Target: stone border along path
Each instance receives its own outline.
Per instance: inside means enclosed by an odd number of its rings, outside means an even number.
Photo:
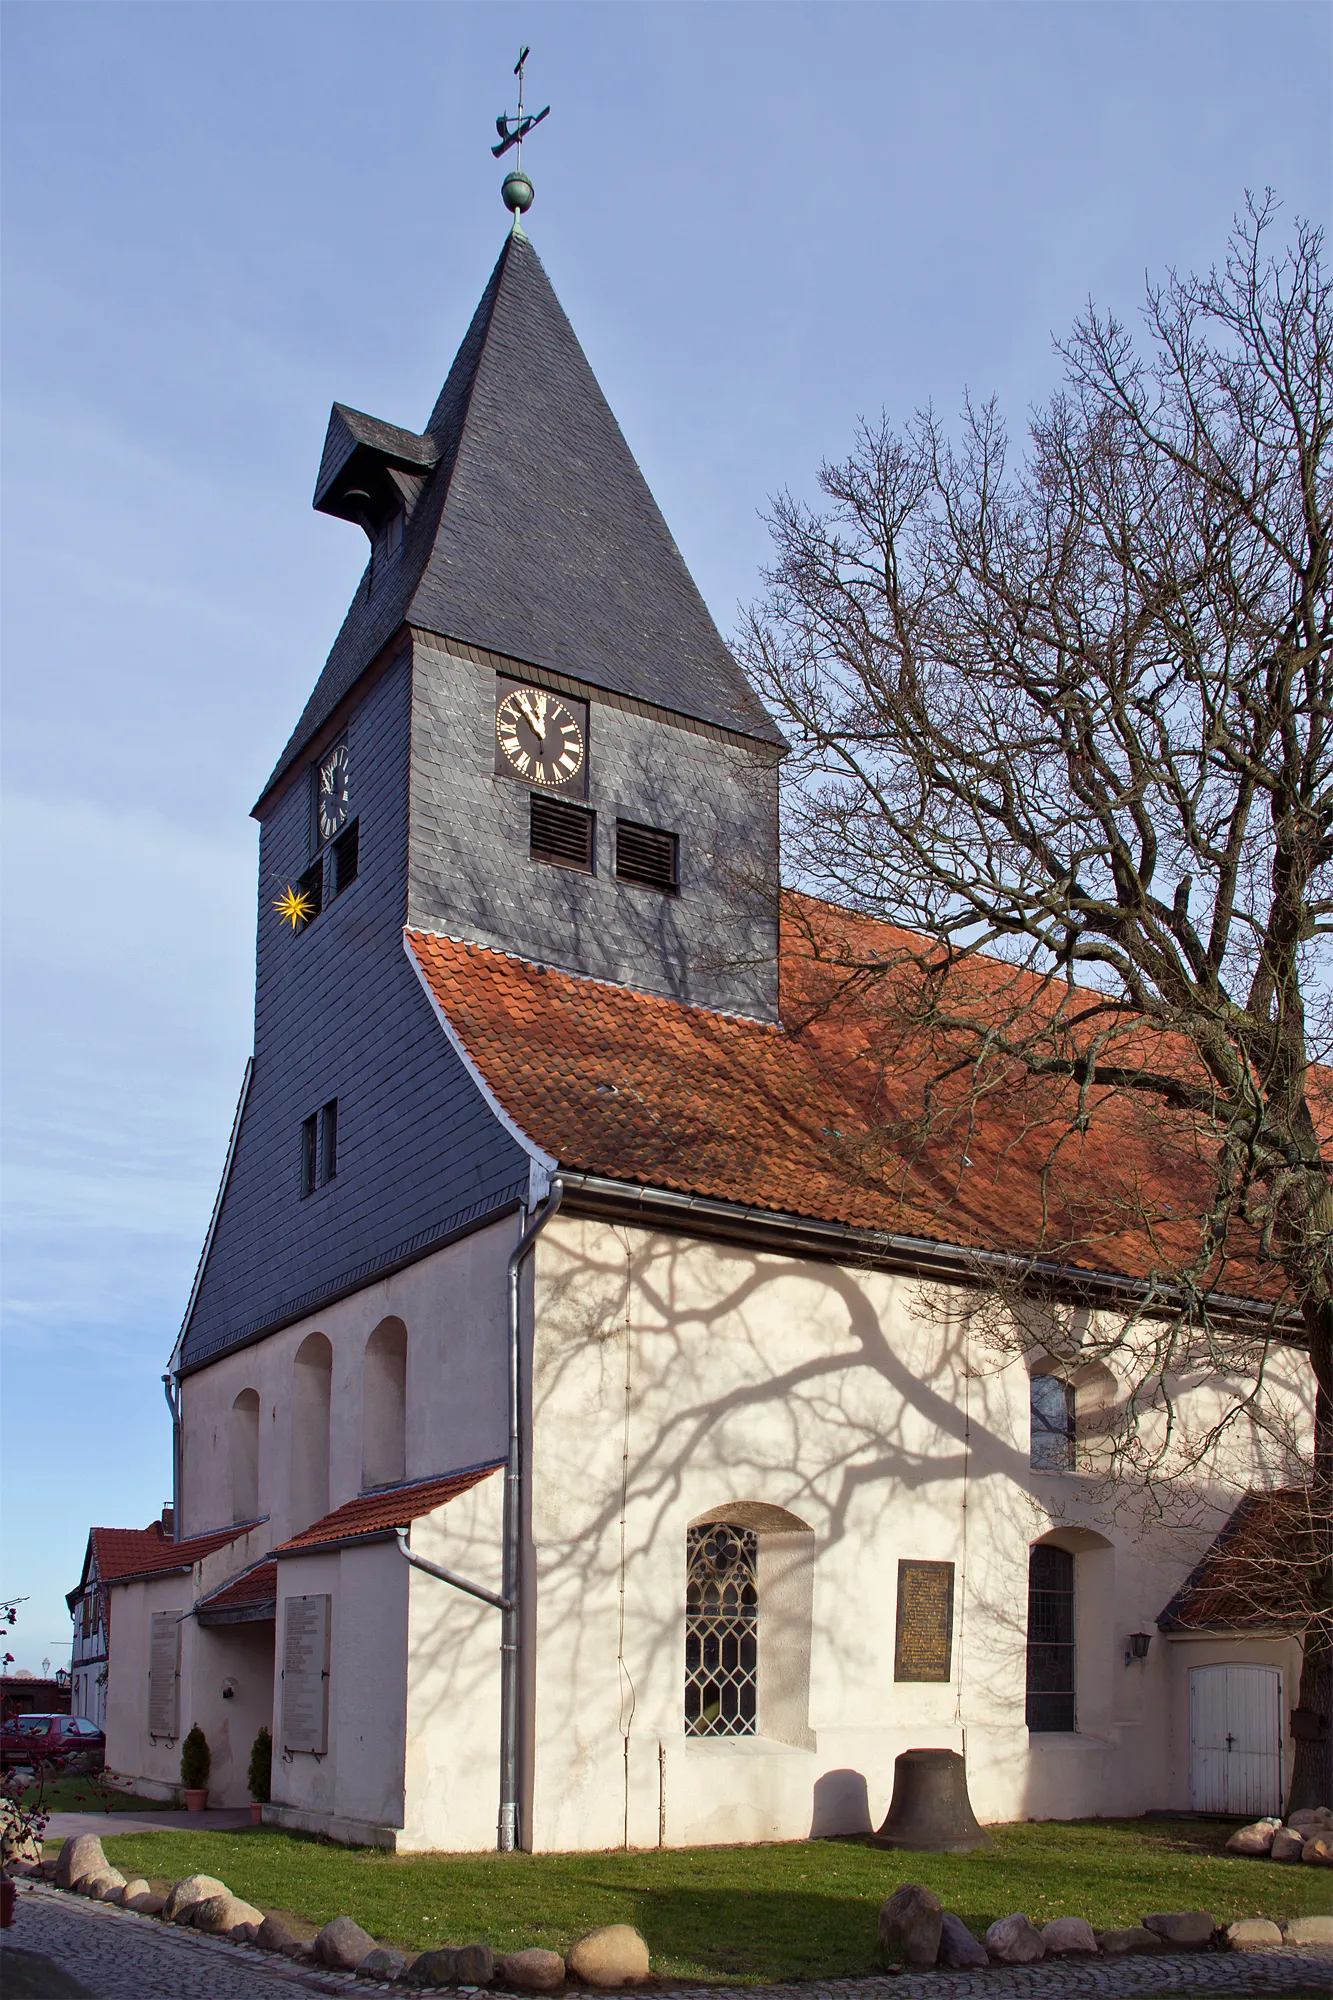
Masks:
[[[356,2000],[388,2000],[408,1994],[424,1999],[433,1993],[494,1994],[496,2000],[534,2000],[532,1995],[509,1995],[502,1989],[408,1987],[292,1963],[271,1952],[236,1944],[35,1883],[19,1881],[15,1924],[1,1942],[45,1952],[90,1988],[97,2000],[295,2000],[293,1989]],[[743,2000],[748,1992],[769,2000],[1075,2000],[1078,1995],[1114,2000],[1167,1993],[1247,1995],[1294,1989],[1333,1993],[1333,1952],[1313,1947],[1283,1947],[1257,1952],[1166,1954],[1111,1960],[1072,1960],[962,1971],[934,1970],[741,1989],[694,1985],[652,1990],[653,2000]]]

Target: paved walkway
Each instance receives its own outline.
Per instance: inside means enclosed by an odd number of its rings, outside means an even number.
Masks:
[[[403,1989],[293,1965],[275,1956],[27,1883],[20,1884],[15,1927],[0,1938],[0,1971],[6,1942],[41,1952],[78,1979],[96,2000],[295,2000],[312,1993],[382,2000]],[[963,1972],[909,1973],[760,1989],[763,2000],[1081,2000],[1129,2000],[1158,1993],[1252,1995],[1288,1991],[1333,1992],[1333,1951],[1284,1948],[1260,1953],[1163,1954],[1152,1958],[1053,1963]],[[737,1990],[695,1986],[662,1995],[659,2000],[739,2000]]]
[[[103,1838],[114,1835],[170,1830],[209,1831],[228,1831],[251,1824],[251,1817],[246,1807],[231,1809],[209,1809],[196,1813],[175,1809],[137,1813],[131,1810],[104,1812],[54,1812],[50,1816],[43,1838],[53,1840],[88,1833]]]

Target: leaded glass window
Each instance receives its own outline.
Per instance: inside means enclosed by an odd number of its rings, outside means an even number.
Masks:
[[[1033,1732],[1068,1732],[1076,1729],[1074,1556],[1051,1545],[1037,1545],[1030,1550],[1027,1655],[1026,1725]]]
[[[758,1537],[754,1531],[720,1522],[688,1529],[687,1548],[685,1718],[687,1734],[705,1737],[752,1735],[756,1731],[757,1697]]]
[[[1075,1424],[1075,1393],[1073,1387],[1057,1375],[1033,1375],[1030,1379],[1031,1430],[1030,1435],[1030,1463],[1033,1468],[1045,1470],[1066,1470],[1074,1468]]]

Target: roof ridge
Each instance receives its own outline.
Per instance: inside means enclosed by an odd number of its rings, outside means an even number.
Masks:
[[[647,988],[567,968],[550,962],[532,959],[521,953],[454,934],[409,924],[404,926],[404,936],[411,937],[435,938],[520,964],[542,973],[552,973],[564,978],[603,988],[669,1007],[751,1026],[784,1035],[788,1032],[781,1021],[770,1021],[736,1011],[717,1008],[659,993]]]

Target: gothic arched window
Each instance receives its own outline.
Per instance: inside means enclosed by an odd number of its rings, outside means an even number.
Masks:
[[[758,1534],[752,1529],[720,1521],[689,1528],[687,1535],[685,1720],[687,1734],[706,1738],[756,1734],[758,1673]]]

